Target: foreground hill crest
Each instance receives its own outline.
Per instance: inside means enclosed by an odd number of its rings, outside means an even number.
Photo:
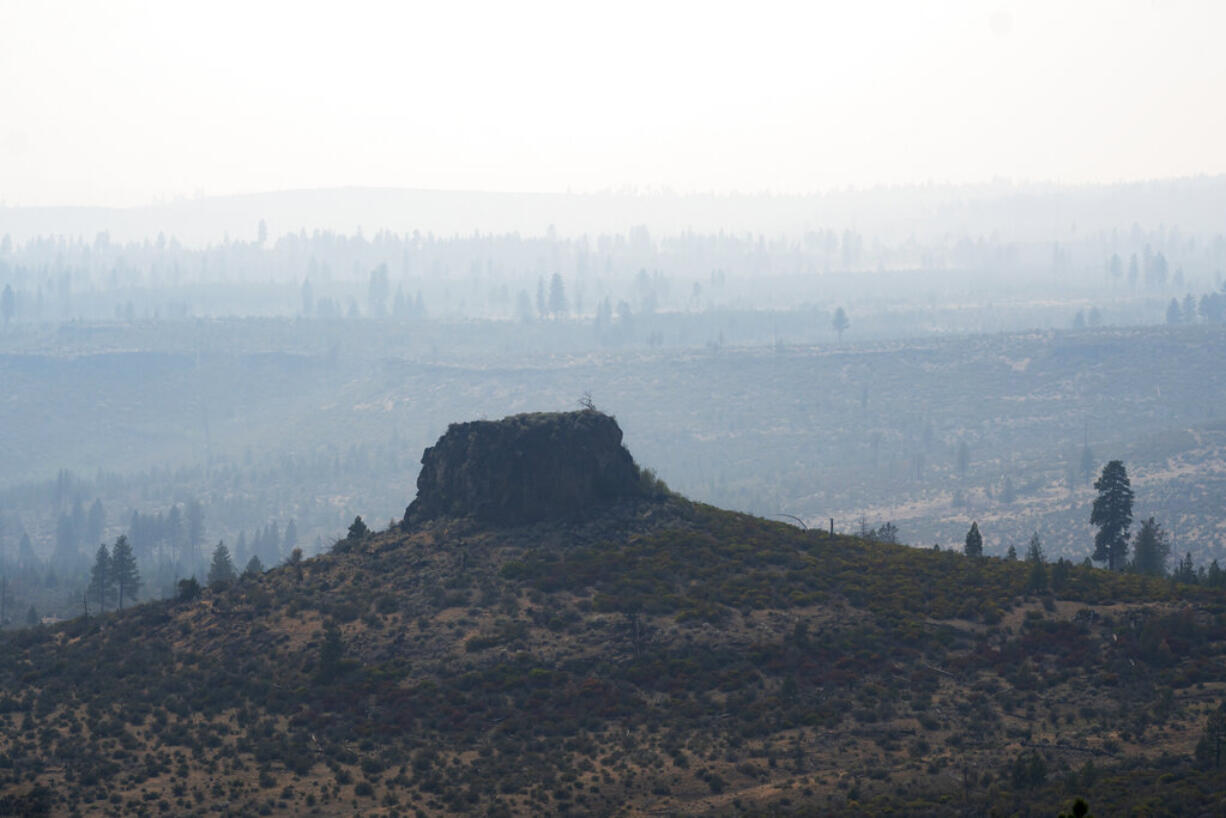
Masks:
[[[581,412],[454,426],[428,456],[420,513],[551,512],[581,496],[591,517],[511,527],[443,516],[420,525],[348,538],[329,553],[212,585],[201,592],[62,623],[0,633],[0,815],[297,816],[578,816],[905,815],[1057,815],[1079,794],[1101,815],[1226,815],[1226,771],[1215,752],[1226,733],[1226,598],[1220,590],[1064,563],[1038,575],[1029,563],[829,535],[669,497],[630,461],[611,417]],[[502,505],[474,508],[484,479]]]
[[[613,417],[590,408],[581,411],[519,414],[495,421],[483,420],[451,424],[445,434],[423,454],[416,499],[406,508],[405,525],[443,517],[471,517],[491,524],[510,525],[549,520],[582,519],[619,499],[653,493],[655,480],[645,479],[622,441],[623,433]]]

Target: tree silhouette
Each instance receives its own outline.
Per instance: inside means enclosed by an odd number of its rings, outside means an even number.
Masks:
[[[1040,537],[1036,530],[1032,535],[1027,547],[1026,561],[1033,563],[1041,563],[1045,562],[1045,557]]]
[[[1190,552],[1187,552],[1184,558],[1179,560],[1172,576],[1176,581],[1191,584],[1195,584],[1198,580],[1198,576],[1194,566]]]
[[[1026,561],[1031,566],[1027,584],[1030,591],[1041,591],[1047,588],[1048,582],[1047,568],[1040,538],[1036,531],[1030,539],[1026,555]]]
[[[256,578],[263,574],[265,570],[264,566],[257,555],[253,555],[247,563],[242,575],[244,579]]]
[[[183,579],[179,579],[177,586],[177,600],[181,602],[186,602],[191,601],[199,597],[201,593],[201,588],[199,582],[193,577]]]
[[[835,311],[832,320],[832,328],[836,331],[840,343],[843,333],[850,327],[850,321],[843,307],[839,306]]]
[[[1095,561],[1106,562],[1109,571],[1123,568],[1127,556],[1129,529],[1132,519],[1133,494],[1124,464],[1117,459],[1106,464],[1099,479],[1094,483],[1094,487],[1099,493],[1093,504],[1090,523],[1099,527],[1095,540],[1095,550],[1092,557]]]
[[[213,587],[221,587],[234,581],[237,577],[237,572],[233,563],[228,548],[220,541],[214,551],[207,578],[208,586]]]
[[[565,316],[568,312],[568,307],[564,289],[563,281],[560,274],[554,273],[550,281],[549,300],[549,311],[554,318]]]
[[[113,548],[111,558],[111,571],[118,594],[118,608],[123,609],[125,597],[134,599],[142,583],[132,548],[126,537],[121,535],[116,541]]]
[[[972,522],[972,525],[967,534],[965,539],[964,552],[968,557],[981,557],[983,553],[983,543],[981,535],[976,522]]]
[[[105,612],[106,604],[112,597],[114,589],[115,581],[112,569],[112,560],[107,546],[103,544],[98,549],[94,566],[91,571],[91,578],[88,588],[88,596],[98,603],[99,612]]]
[[[352,541],[360,541],[369,535],[369,530],[359,514],[348,528],[347,538]]]
[[[1134,543],[1133,569],[1138,573],[1157,577],[1166,576],[1166,565],[1170,552],[1170,546],[1166,533],[1152,516],[1142,522]]]

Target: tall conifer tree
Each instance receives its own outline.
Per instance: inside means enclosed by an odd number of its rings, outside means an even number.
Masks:
[[[88,597],[98,604],[100,612],[105,612],[106,606],[113,596],[115,582],[112,567],[112,561],[107,545],[101,544],[97,552],[95,563],[91,571],[91,579],[88,588]]]
[[[1106,562],[1109,570],[1123,569],[1127,557],[1129,530],[1132,519],[1133,494],[1124,464],[1117,459],[1106,464],[1094,487],[1099,493],[1093,504],[1090,523],[1099,527],[1095,540],[1095,550],[1092,557],[1095,561]]]
[[[969,557],[981,557],[983,553],[983,543],[982,538],[976,522],[972,522],[972,525],[965,538],[964,553]]]
[[[125,536],[120,536],[116,541],[112,550],[111,559],[111,572],[118,595],[118,608],[123,608],[125,598],[134,599],[142,584],[137,565],[132,548]]]

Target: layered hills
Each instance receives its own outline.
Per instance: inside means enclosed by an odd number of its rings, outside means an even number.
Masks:
[[[2,635],[0,654],[0,813],[110,815],[259,815],[1055,814],[1083,795],[1099,815],[1221,814],[1226,808],[1216,751],[1226,732],[1211,729],[1226,691],[1226,599],[1217,591],[1068,564],[1028,564],[828,535],[698,504],[670,493],[629,458],[614,420],[592,410],[454,425],[424,457],[417,497],[400,525],[339,541],[329,554],[168,601]]]

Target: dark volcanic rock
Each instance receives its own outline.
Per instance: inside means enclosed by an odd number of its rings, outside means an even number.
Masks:
[[[435,445],[425,450],[417,483],[417,497],[406,510],[406,524],[442,517],[471,517],[496,524],[517,524],[549,519],[580,519],[616,499],[643,495],[639,471],[622,442],[622,432],[614,418],[591,409],[573,412],[520,414],[497,421],[480,421],[452,424]]]

